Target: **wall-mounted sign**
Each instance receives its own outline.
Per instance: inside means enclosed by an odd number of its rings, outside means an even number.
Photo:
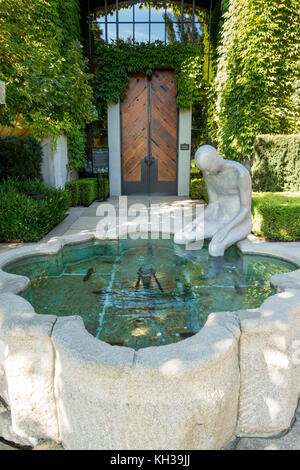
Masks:
[[[5,82],[0,80],[0,104],[6,104],[6,86]]]
[[[190,147],[189,144],[185,143],[184,143],[180,145],[180,150],[187,151],[191,148]]]

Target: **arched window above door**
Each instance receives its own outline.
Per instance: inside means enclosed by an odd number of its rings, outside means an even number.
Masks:
[[[125,2],[117,0],[114,4],[110,4],[106,0],[103,5],[94,10],[90,15],[90,20],[94,36],[107,43],[120,39],[133,41],[138,43],[143,42],[153,42],[159,40],[166,44],[178,42],[197,44],[201,45],[203,42],[204,30],[208,22],[208,11],[197,5],[198,1],[194,0],[190,2],[178,1],[170,2],[166,0],[154,1],[137,1],[133,0]]]

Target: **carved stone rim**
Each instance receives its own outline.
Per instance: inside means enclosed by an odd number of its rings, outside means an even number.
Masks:
[[[203,328],[193,336],[179,342],[166,345],[157,346],[140,349],[138,353],[147,359],[149,350],[149,365],[156,362],[157,366],[166,360],[166,354],[170,354],[170,361],[174,356],[181,357],[187,349],[194,348],[196,342],[198,347],[197,355],[193,357],[193,368],[195,364],[195,358],[198,368],[201,362],[203,367],[227,354],[232,347],[232,342],[225,343],[229,346],[216,351],[213,345],[215,340],[211,335],[213,326],[214,334],[228,340],[228,332],[231,331],[230,337],[234,343],[238,340],[240,332],[236,320],[238,312],[232,311],[230,312],[216,312],[211,314]],[[26,289],[31,281],[26,277],[8,273],[2,270],[9,264],[15,261],[36,255],[53,255],[62,250],[64,246],[78,244],[94,240],[104,240],[95,233],[80,233],[58,237],[45,243],[37,243],[29,246],[13,249],[0,254],[0,300],[2,294],[17,294],[19,302],[21,298],[18,294]],[[254,241],[250,237],[237,243],[238,248],[242,254],[254,254],[274,257],[288,261],[300,267],[300,244],[292,244]],[[272,323],[277,321],[275,316],[266,320],[263,313],[270,302],[276,304],[276,296],[285,291],[300,289],[300,269],[289,273],[276,275],[271,278],[271,284],[277,288],[279,293],[272,296],[265,300],[261,306],[254,310],[248,310],[248,322],[251,322],[252,315],[255,327],[260,328],[267,323],[270,329]],[[112,346],[96,338],[88,333],[81,318],[77,316],[65,317],[57,317],[50,315],[34,313],[39,317],[59,318],[59,321],[69,321],[76,326],[76,334],[80,334],[85,344],[95,349],[96,356],[101,361],[99,354],[100,343],[102,348],[112,348],[118,354],[132,349],[124,346]],[[76,352],[70,342],[73,355],[84,358],[84,351],[80,347]],[[287,313],[281,311],[281,320],[285,323],[284,318]],[[164,350],[163,359],[159,357]],[[24,305],[28,303],[23,298]]]

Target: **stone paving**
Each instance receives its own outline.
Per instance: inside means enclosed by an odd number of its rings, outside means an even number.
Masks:
[[[90,232],[94,232],[101,218],[96,215],[98,207],[106,203],[96,201],[88,207],[80,207],[70,208],[66,217],[61,223],[46,235],[47,236],[38,243],[41,243],[62,235],[69,235],[80,232],[85,233]],[[240,438],[235,440],[228,448],[228,450],[300,450],[300,404],[294,422],[290,430],[285,434],[279,437],[267,438]],[[182,197],[153,197],[142,196],[128,198],[128,208],[131,208],[133,204],[142,204],[149,208],[151,204],[156,204],[158,213],[167,213],[180,206],[187,205],[194,208],[198,202],[203,203],[203,201],[193,201],[188,198]],[[0,253],[4,251],[28,244],[11,243],[7,244],[2,243],[0,246]],[[0,450],[19,450],[8,445],[7,443],[0,441]],[[118,212],[118,198],[110,198],[107,202],[113,205]],[[43,444],[40,448],[34,450],[48,450],[47,444]],[[284,245],[295,246],[299,247],[300,243],[289,243]],[[53,450],[57,450],[57,447],[52,447]],[[149,211],[143,214],[147,216]],[[258,238],[257,243],[262,242]]]
[[[233,450],[300,450],[300,406],[299,404],[296,414],[294,423],[289,431],[285,434],[279,437],[269,438],[242,438],[236,441],[235,445],[233,445]]]

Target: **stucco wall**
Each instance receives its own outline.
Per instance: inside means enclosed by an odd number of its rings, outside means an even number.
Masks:
[[[62,136],[57,139],[53,149],[53,138],[51,137],[44,138],[41,143],[42,149],[42,162],[41,171],[43,179],[47,185],[57,188],[65,188],[66,183],[76,178],[77,176],[76,172],[68,169],[68,146],[66,136]]]

